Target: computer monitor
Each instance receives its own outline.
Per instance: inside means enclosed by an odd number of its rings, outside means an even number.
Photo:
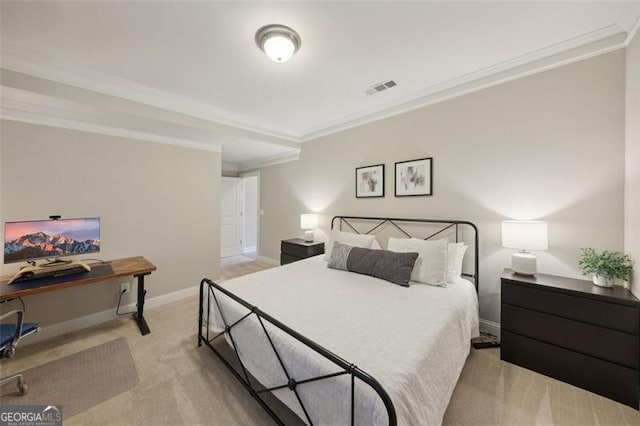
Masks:
[[[100,251],[100,218],[80,218],[76,219],[67,219],[9,222],[5,222],[4,245],[4,264],[29,261],[41,258],[57,258],[63,256],[97,253]]]

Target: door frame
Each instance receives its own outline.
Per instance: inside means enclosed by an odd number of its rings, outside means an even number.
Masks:
[[[239,177],[227,176],[222,176],[221,185],[224,186],[224,179],[232,179],[238,183],[239,187],[239,194],[236,194],[236,219],[237,221],[238,206],[240,210],[240,220],[241,224],[237,225],[239,229],[238,230],[240,233],[240,245],[239,247],[240,253],[235,254],[231,254],[223,253],[221,246],[221,250],[220,255],[221,258],[244,254],[244,210],[244,182],[243,178]],[[220,219],[220,223],[222,226],[222,213]]]
[[[260,231],[261,203],[261,181],[260,170],[256,170],[248,172],[239,173],[238,177],[243,178],[243,212],[246,212],[246,185],[244,185],[244,179],[248,177],[257,177],[257,192],[256,194],[257,198],[256,203],[257,203],[256,226],[256,257],[260,256]],[[246,214],[243,215],[243,230],[242,249],[244,254],[246,248],[245,244],[246,238]]]

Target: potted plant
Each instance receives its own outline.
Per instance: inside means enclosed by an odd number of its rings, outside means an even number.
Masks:
[[[615,279],[629,280],[632,272],[632,261],[628,255],[618,252],[604,251],[600,253],[592,248],[583,248],[581,258],[578,264],[584,274],[592,274],[593,284],[603,287],[611,287]]]

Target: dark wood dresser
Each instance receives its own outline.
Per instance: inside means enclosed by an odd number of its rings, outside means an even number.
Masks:
[[[639,373],[640,343],[640,301],[624,287],[602,288],[595,286],[589,281],[543,274],[532,277],[518,275],[506,268],[501,278],[501,359],[566,382],[612,399],[635,408],[639,407],[640,378]]]
[[[324,242],[308,242],[301,238],[294,238],[294,239],[281,240],[281,246],[280,263],[283,265],[314,256],[324,254]]]

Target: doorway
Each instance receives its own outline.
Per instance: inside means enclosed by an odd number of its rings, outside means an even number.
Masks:
[[[243,232],[244,236],[243,243],[243,255],[255,258],[257,257],[258,245],[259,204],[259,177],[255,175],[242,176],[244,194],[243,192],[244,209]]]
[[[259,213],[259,172],[252,172],[236,177],[222,177],[221,216],[221,258],[227,258],[237,256],[243,258],[249,257],[253,261],[258,255]]]
[[[243,226],[243,213],[242,209],[243,199],[242,179],[233,177],[222,177],[221,212],[220,216],[221,224],[220,238],[221,246],[221,257],[225,257],[236,256],[242,254]]]

